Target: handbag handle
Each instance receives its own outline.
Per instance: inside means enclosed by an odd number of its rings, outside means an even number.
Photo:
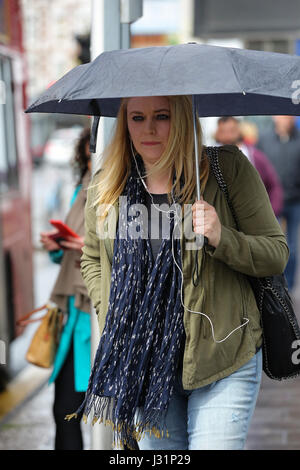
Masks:
[[[29,319],[33,314],[45,309],[46,308],[49,306],[46,304],[44,304],[44,305],[31,311],[16,321],[16,325],[19,326],[25,326],[29,324],[30,323],[36,322],[41,320],[46,315],[44,315],[41,317],[35,319],[29,320]]]

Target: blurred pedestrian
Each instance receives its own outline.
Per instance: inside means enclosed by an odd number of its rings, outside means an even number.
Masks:
[[[283,189],[284,200],[282,216],[286,223],[287,239],[290,252],[290,257],[285,272],[289,288],[292,290],[295,286],[298,261],[299,228],[300,218],[300,133],[295,124],[295,116],[273,116],[274,128],[265,133],[261,131],[257,145],[268,157],[273,165],[281,181]]]
[[[234,116],[225,116],[220,118],[219,118],[215,135],[216,142],[222,145],[237,145],[244,154],[258,171],[267,190],[274,212],[277,217],[281,214],[283,206],[283,192],[281,184],[273,166],[266,155],[255,146],[249,143],[244,141],[240,123]]]
[[[117,444],[126,444],[131,448],[133,437],[137,438],[140,450],[173,449],[243,449],[260,386],[262,366],[260,314],[250,285],[245,275],[264,276],[282,272],[287,261],[288,251],[284,235],[271,207],[265,188],[257,172],[236,146],[219,147],[219,160],[242,232],[236,230],[229,207],[209,167],[209,161],[202,145],[200,123],[196,122],[201,159],[200,170],[203,200],[195,201],[196,188],[192,104],[190,96],[125,98],[121,104],[112,141],[105,152],[101,171],[96,173],[89,188],[85,214],[86,234],[81,261],[81,271],[97,313],[101,335],[85,400],[77,411],[112,425]],[[195,244],[191,247],[190,231],[178,234],[177,227],[181,222],[182,210],[188,227],[208,238],[208,245],[202,248]],[[171,230],[163,236],[162,226],[154,215],[158,213],[168,218]]]
[[[56,230],[41,233],[41,241],[44,247],[48,251],[52,261],[61,265],[60,270],[50,297],[51,301],[55,302],[66,315],[66,321],[55,358],[53,370],[50,379],[50,383],[54,382],[55,386],[53,411],[56,428],[55,441],[55,450],[83,450],[83,440],[79,419],[71,423],[66,422],[65,416],[81,403],[87,388],[90,371],[90,339],[91,335],[90,320],[90,300],[80,272],[80,259],[84,242],[84,208],[86,200],[86,192],[91,176],[91,164],[89,148],[90,130],[85,128],[80,137],[75,151],[74,168],[77,174],[76,187],[71,202],[71,207],[67,216],[65,222],[74,232],[78,234],[79,238],[70,237],[66,240],[58,243],[49,238]]]
[[[243,142],[246,144],[255,146],[258,138],[258,129],[256,124],[255,123],[248,120],[240,120],[239,124],[243,139]]]

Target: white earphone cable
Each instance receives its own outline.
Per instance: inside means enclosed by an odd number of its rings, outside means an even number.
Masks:
[[[176,225],[181,221],[180,215],[176,212],[176,203],[173,196],[173,188],[171,192],[172,198],[175,210],[165,211],[161,209],[155,204],[151,193],[150,193],[144,180],[140,173],[138,166],[133,149],[132,145],[132,141],[130,141],[132,154],[135,161],[137,171],[140,179],[150,197],[155,208],[160,212],[166,213],[169,217],[173,212],[175,220],[172,235],[172,253],[173,259],[175,264],[179,270],[181,275],[181,286],[180,290],[181,298],[181,303],[184,308],[191,313],[199,314],[205,317],[209,322],[211,327],[212,335],[213,339],[215,343],[221,343],[228,339],[233,333],[239,329],[243,328],[245,326],[249,323],[249,319],[245,317],[243,318],[244,322],[239,326],[232,330],[227,336],[220,340],[216,340],[215,336],[213,323],[208,315],[202,312],[194,311],[185,306],[183,300],[183,272],[178,264],[177,264],[174,252],[174,234]]]

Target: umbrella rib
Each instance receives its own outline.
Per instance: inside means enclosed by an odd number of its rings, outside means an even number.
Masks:
[[[83,78],[87,73],[91,73],[90,72],[89,68],[86,68],[83,73],[76,81],[72,86],[72,89],[77,86],[77,85]],[[60,98],[60,101],[64,100],[68,92],[66,92],[65,95]],[[69,95],[73,92],[72,91],[68,93],[70,94]],[[72,99],[70,96],[67,98]],[[88,64],[84,64],[82,65],[86,65]],[[79,66],[76,67],[80,67],[80,64]],[[93,99],[92,97],[91,99]]]
[[[168,48],[167,48],[164,53],[162,57],[161,58],[158,70],[156,77],[156,81],[154,87],[152,88],[156,89],[156,85],[160,74],[160,69],[161,71],[162,64],[166,56],[170,51],[172,49]]]
[[[225,52],[230,55],[232,69],[233,71],[237,82],[240,87],[241,93],[246,94],[245,90],[243,88],[240,80],[236,69],[233,63],[232,59],[233,53],[231,49]]]

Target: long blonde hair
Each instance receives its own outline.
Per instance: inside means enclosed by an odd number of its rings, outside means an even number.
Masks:
[[[195,193],[196,179],[194,148],[193,119],[192,101],[190,96],[168,96],[170,107],[170,131],[166,148],[161,157],[151,169],[151,174],[171,169],[171,175],[176,174],[176,180],[173,186],[174,193],[181,205],[188,204]],[[127,126],[127,105],[129,98],[122,100],[115,126],[114,134],[109,144],[104,150],[102,170],[97,175],[95,198],[93,202],[94,206],[108,207],[116,201],[122,193],[131,170],[131,152],[129,134]],[[209,172],[209,166],[207,156],[203,151],[202,140],[202,132],[198,119],[197,128],[200,160],[201,187],[203,192],[207,181]],[[104,210],[100,215],[100,221],[106,217],[108,210]],[[182,174],[184,179],[184,185],[180,189],[180,180]]]

